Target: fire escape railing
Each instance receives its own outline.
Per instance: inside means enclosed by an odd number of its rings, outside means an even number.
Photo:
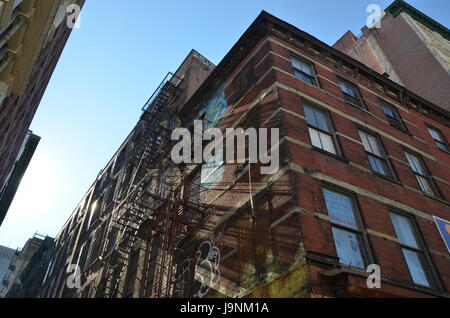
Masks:
[[[143,113],[136,128],[133,147],[129,154],[127,164],[134,167],[124,199],[116,204],[113,214],[116,218],[113,225],[119,232],[109,259],[104,288],[104,296],[108,298],[118,297],[121,282],[125,274],[129,257],[138,239],[138,233],[145,221],[149,222],[147,230],[160,235],[161,239],[157,276],[155,280],[154,297],[171,297],[173,292],[175,269],[174,258],[177,248],[192,232],[207,224],[208,217],[213,214],[211,208],[205,205],[185,201],[181,197],[185,183],[183,180],[170,181],[162,179],[154,173],[167,152],[160,149],[161,141],[160,137],[166,128],[161,124],[169,119],[170,113],[169,109],[181,92],[180,87],[181,79],[169,73],[142,109]],[[163,182],[166,192],[158,191]]]

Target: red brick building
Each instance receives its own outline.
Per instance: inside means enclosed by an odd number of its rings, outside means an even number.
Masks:
[[[263,11],[225,57],[193,94],[175,100],[170,107],[161,104],[160,123],[164,127],[193,127],[194,119],[207,120],[207,127],[280,128],[280,166],[274,174],[261,174],[262,163],[223,163],[224,154],[217,157],[216,165],[177,165],[170,160],[171,134],[152,133],[145,112],[170,99],[163,88],[148,105],[139,123],[96,181],[59,234],[40,296],[90,297],[448,297],[450,286],[450,255],[432,216],[450,220],[450,195],[449,112],[416,95],[393,81],[306,33]],[[65,285],[66,264],[82,264],[82,284],[76,290]],[[381,267],[381,288],[369,288],[367,268],[372,263]],[[176,82],[173,78],[160,87],[176,87],[183,91],[186,81]],[[154,136],[157,142],[141,143],[142,136]]]

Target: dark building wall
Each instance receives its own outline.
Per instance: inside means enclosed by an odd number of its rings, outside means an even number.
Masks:
[[[8,298],[37,298],[40,292],[42,283],[51,254],[53,246],[53,238],[45,237],[39,248],[35,251],[26,265],[17,276],[11,287],[5,297]]]
[[[29,135],[25,139],[23,147],[23,151],[19,155],[18,160],[17,160],[5,185],[0,191],[0,225],[1,225],[11,204],[20,184],[22,178],[33,156],[38,144],[40,140],[40,137],[28,132]]]
[[[9,283],[3,291],[1,296],[7,296],[11,290],[17,290],[18,287],[21,286],[20,279],[21,281],[21,275],[28,265],[31,260],[34,256],[37,251],[41,248],[44,238],[37,234],[35,234],[34,237],[29,239],[23,247],[17,254],[17,257],[14,262],[13,267],[9,276]],[[35,277],[38,279],[38,276]]]
[[[118,214],[113,214],[116,203],[122,201],[126,196],[133,171],[133,166],[129,164],[134,159],[130,154],[138,139],[140,132],[140,122],[132,131],[105,167],[100,172],[94,182],[59,233],[56,237],[54,247],[51,258],[48,263],[39,296],[44,297],[103,297],[105,278],[107,274],[107,262],[117,254],[111,255],[116,243],[118,231],[113,228]],[[185,103],[214,68],[213,64],[193,49],[176,72],[173,81],[178,85],[181,78],[181,93],[172,107],[177,107]],[[80,290],[67,288],[66,284],[67,274],[66,270],[68,264],[78,264],[82,271],[82,286]]]

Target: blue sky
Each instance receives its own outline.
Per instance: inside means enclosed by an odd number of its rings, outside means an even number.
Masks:
[[[32,130],[42,138],[7,216],[0,230],[0,244],[15,248],[20,247],[36,232],[55,236],[95,178],[114,153],[137,121],[142,106],[169,70],[174,72],[191,49],[195,49],[217,65],[262,9],[292,24],[331,45],[348,30],[359,33],[367,18],[366,7],[372,3],[379,4],[383,10],[393,1],[385,0],[308,1],[304,0],[239,0],[218,1],[210,0],[173,1],[143,0],[122,1],[116,0],[87,0],[82,13],[81,29],[74,29],[55,71],[31,126]],[[406,1],[447,27],[450,23],[450,0],[410,0]]]

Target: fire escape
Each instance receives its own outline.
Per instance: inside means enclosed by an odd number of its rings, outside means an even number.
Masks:
[[[188,184],[182,177],[174,181],[163,178],[156,173],[160,170],[164,158],[170,155],[170,150],[160,148],[163,136],[167,136],[167,128],[161,125],[169,119],[170,108],[180,93],[179,83],[182,81],[170,72],[143,108],[143,113],[136,128],[136,136],[134,140],[134,146],[130,151],[128,163],[133,169],[128,188],[122,201],[116,205],[113,215],[115,219],[113,226],[119,231],[113,250],[110,257],[106,275],[105,297],[110,298],[120,297],[119,293],[121,282],[125,279],[127,266],[135,243],[140,240],[138,233],[143,228],[148,232],[161,237],[161,244],[159,249],[154,280],[154,292],[152,297],[172,297],[175,281],[175,273],[177,269],[176,259],[177,249],[201,230],[208,228],[208,221],[214,213],[214,209],[206,205],[185,200],[185,188],[198,187],[197,191],[203,191],[200,185]],[[160,191],[161,187],[166,191]]]

